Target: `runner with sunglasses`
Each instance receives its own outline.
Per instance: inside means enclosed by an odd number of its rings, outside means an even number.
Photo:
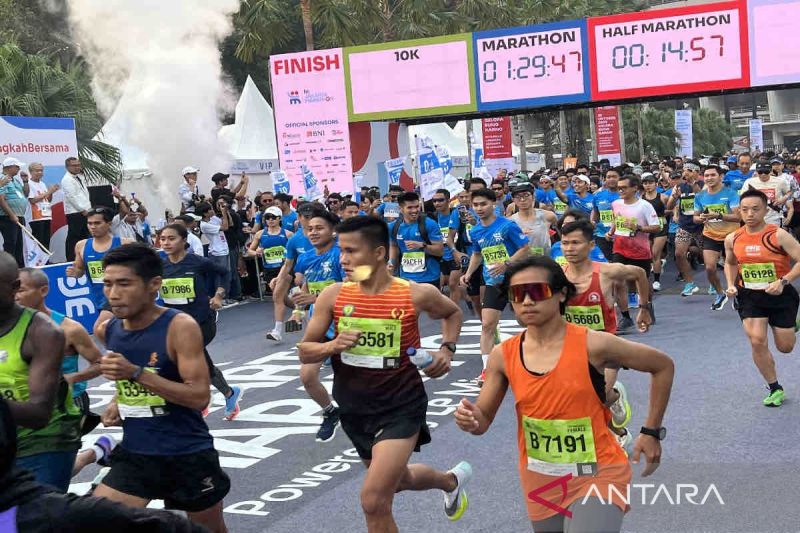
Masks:
[[[458,520],[466,510],[468,503],[464,487],[471,476],[471,466],[463,461],[446,473],[422,464],[408,464],[412,453],[432,440],[426,421],[428,400],[419,370],[408,357],[409,349],[420,347],[419,320],[422,313],[427,313],[431,320],[441,320],[443,342],[440,349],[431,353],[432,360],[422,371],[430,378],[442,377],[449,371],[462,321],[462,313],[454,303],[431,286],[393,277],[385,266],[390,246],[388,229],[385,223],[372,217],[363,216],[343,221],[336,228],[339,239],[341,265],[348,278],[356,281],[334,284],[324,289],[316,300],[315,311],[302,342],[298,344],[299,358],[305,364],[318,364],[331,356],[334,370],[333,395],[340,407],[342,426],[368,470],[361,491],[361,503],[369,533],[398,531],[392,511],[395,494],[399,491],[441,489],[444,493],[444,511],[449,520]],[[325,336],[331,322],[335,324],[336,338],[326,342]]]
[[[778,380],[774,360],[768,346],[768,327],[772,329],[774,343],[779,352],[791,354],[796,342],[795,326],[800,298],[791,283],[800,277],[800,243],[789,233],[765,221],[770,210],[768,197],[764,192],[743,187],[739,205],[744,226],[725,238],[726,257],[725,274],[727,285],[726,296],[735,297],[734,306],[742,319],[743,327],[751,343],[753,361],[768,385],[769,393],[762,403],[769,407],[779,407],[785,399],[784,391]]]
[[[113,210],[102,206],[91,209],[87,215],[87,226],[91,237],[77,242],[75,246],[75,259],[72,265],[66,269],[66,275],[78,279],[86,273],[91,281],[90,288],[90,296],[95,305],[95,309],[99,311],[99,315],[94,325],[94,331],[101,324],[113,317],[103,292],[103,282],[104,278],[103,259],[108,252],[120,246],[134,241],[135,239],[115,237],[112,232]]]
[[[576,289],[559,266],[549,258],[532,256],[511,264],[506,274],[505,287],[517,318],[527,329],[493,349],[486,374],[486,381],[475,404],[464,398],[455,413],[456,423],[464,431],[480,436],[489,429],[510,386],[515,398],[518,429],[519,469],[529,516],[535,531],[620,531],[627,505],[623,498],[632,476],[628,458],[607,427],[612,415],[606,405],[603,373],[606,368],[624,367],[652,374],[649,413],[634,446],[633,463],[637,465],[643,453],[647,464],[641,474],[647,477],[657,469],[661,456],[661,442],[667,434],[662,422],[670,395],[674,370],[672,359],[654,348],[569,323],[563,317],[567,304],[576,294]],[[610,495],[613,505],[588,495],[595,490]],[[565,511],[559,514],[551,502],[556,502]]]

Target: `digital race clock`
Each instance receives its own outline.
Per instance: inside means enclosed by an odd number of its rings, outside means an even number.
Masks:
[[[714,4],[634,13],[588,19],[592,96],[593,100],[606,100],[741,88],[749,86],[749,60],[744,2],[736,1]]]

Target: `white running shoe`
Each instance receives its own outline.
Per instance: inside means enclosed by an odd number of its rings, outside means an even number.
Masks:
[[[454,521],[458,520],[462,517],[468,506],[468,501],[467,494],[464,488],[472,476],[472,467],[468,462],[462,461],[447,472],[454,474],[457,480],[457,488],[451,492],[442,491],[444,498],[444,508],[446,516],[450,521]]]
[[[275,329],[272,330],[266,334],[266,339],[278,342],[282,342],[282,336],[281,332],[280,332]]]
[[[660,282],[658,281],[654,281],[652,286],[654,291],[656,292],[661,291],[662,288]]]

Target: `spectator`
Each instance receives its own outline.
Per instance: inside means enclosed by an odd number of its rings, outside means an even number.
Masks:
[[[219,197],[216,202],[217,212],[220,217],[228,216],[228,228],[223,231],[225,235],[229,250],[228,256],[229,260],[230,280],[230,287],[226,287],[226,293],[230,300],[240,301],[243,299],[239,274],[241,257],[241,246],[244,244],[245,238],[241,219],[231,205],[232,201],[231,197],[225,195]]]
[[[208,255],[211,260],[224,270],[225,273],[217,276],[215,280],[215,286],[224,288],[227,296],[229,292],[231,283],[230,280],[231,276],[229,254],[229,248],[226,236],[224,232],[229,228],[230,219],[227,215],[227,208],[220,208],[222,217],[216,217],[213,206],[207,203],[203,203],[198,205],[196,210],[199,214],[201,218],[200,225],[201,234],[207,238],[209,242]]]
[[[340,217],[341,217],[342,205],[344,201],[343,196],[340,194],[335,192],[328,195],[326,202],[327,209],[332,213]]]
[[[113,194],[119,201],[119,211],[112,220],[111,227],[113,235],[125,239],[130,239],[140,242],[150,244],[149,237],[149,232],[145,231],[143,220],[147,214],[147,210],[141,202],[137,203],[129,202],[126,197],[115,190]]]
[[[196,203],[200,200],[200,195],[199,188],[197,185],[197,174],[199,171],[196,167],[188,166],[181,171],[185,181],[179,186],[179,196],[182,204],[181,213],[190,212],[194,212]]]
[[[183,225],[188,230],[187,243],[189,244],[191,252],[199,256],[204,257],[205,255],[202,242],[195,233],[197,228],[197,224],[202,218],[193,213],[188,213],[175,218],[174,222]]]
[[[24,164],[12,156],[3,160],[2,177],[0,181],[0,233],[3,237],[3,247],[5,251],[14,256],[19,267],[24,267],[22,230],[20,226],[25,224],[24,216],[27,211],[29,187],[27,177],[23,177],[21,181],[15,178]]]
[[[249,180],[248,176],[243,172],[239,183],[235,186],[233,190],[227,188],[228,182],[229,174],[219,173],[214,174],[211,178],[215,185],[211,190],[211,196],[215,205],[220,196],[225,195],[234,198],[244,195],[246,190],[245,188]]]
[[[90,237],[87,224],[87,214],[92,207],[88,189],[85,182],[80,161],[74,157],[70,157],[65,160],[66,171],[61,181],[61,187],[64,192],[64,208],[68,228],[65,246],[66,261],[75,261],[75,245],[79,241]]]
[[[291,202],[294,196],[284,193],[279,193],[274,195],[274,204],[281,209],[283,215],[281,224],[284,229],[293,232],[296,230],[297,218],[297,213],[291,209]]]
[[[41,181],[44,172],[42,163],[35,162],[29,164],[28,168],[30,176],[29,183],[29,192],[28,196],[31,206],[31,220],[29,224],[33,235],[45,248],[49,249],[50,245],[52,211],[51,207],[52,195],[60,188],[57,184],[47,187],[47,185]]]
[[[272,192],[267,191],[260,194],[260,206],[262,210],[272,206],[274,202],[274,196]]]

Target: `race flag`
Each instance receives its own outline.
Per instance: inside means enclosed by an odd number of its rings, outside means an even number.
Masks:
[[[46,265],[53,253],[48,250],[35,238],[27,227],[19,223],[23,233],[24,253],[24,259],[26,267],[40,267]]]

